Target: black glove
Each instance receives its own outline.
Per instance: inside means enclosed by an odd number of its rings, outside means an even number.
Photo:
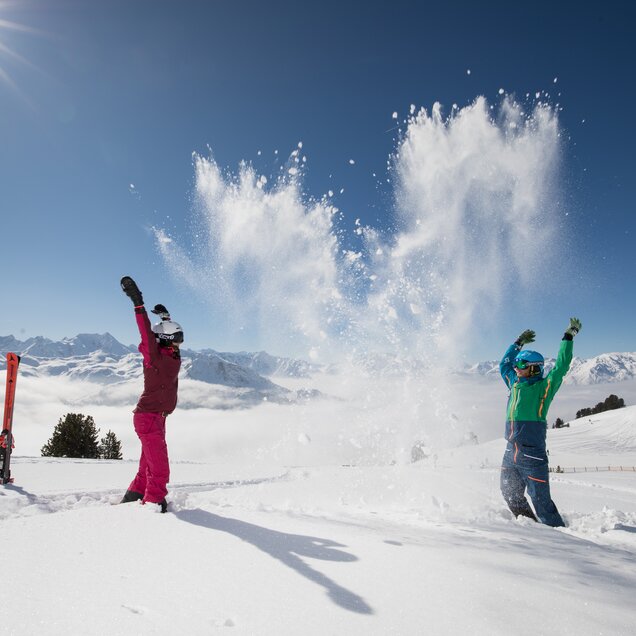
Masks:
[[[169,312],[166,307],[162,304],[157,304],[151,311],[152,313],[157,315],[163,320],[170,320],[170,316]]]
[[[144,303],[142,294],[134,280],[130,277],[124,275],[120,282],[122,289],[126,295],[130,298],[133,303],[135,307],[143,306]]]
[[[534,342],[535,338],[535,331],[528,329],[522,332],[522,333],[515,342],[516,345],[521,346]]]

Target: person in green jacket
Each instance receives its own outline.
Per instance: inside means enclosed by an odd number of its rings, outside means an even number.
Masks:
[[[540,353],[528,350],[521,350],[523,346],[534,341],[535,331],[525,330],[507,350],[500,363],[500,371],[503,379],[510,390],[507,409],[505,432],[507,443],[501,469],[501,491],[512,513],[516,516],[524,516],[554,527],[565,526],[563,520],[551,498],[549,484],[549,470],[546,448],[547,414],[552,401],[570,367],[573,354],[573,338],[581,328],[581,322],[576,318],[572,318],[562,340],[556,362],[552,370],[544,377],[544,358]],[[527,500],[525,494],[526,489],[534,507],[534,513]]]

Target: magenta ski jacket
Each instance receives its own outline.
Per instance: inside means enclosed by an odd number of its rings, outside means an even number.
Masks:
[[[181,360],[178,350],[174,350],[170,347],[162,347],[157,343],[145,307],[135,307],[136,320],[141,337],[141,342],[138,348],[142,354],[143,358],[144,390],[134,411],[138,413],[145,412],[160,413],[167,415],[173,412],[177,404],[178,376],[181,364]]]

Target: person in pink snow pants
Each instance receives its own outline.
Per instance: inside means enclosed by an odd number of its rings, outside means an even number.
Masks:
[[[151,312],[159,316],[160,321],[152,327],[145,308],[141,292],[133,279],[125,275],[121,280],[121,286],[124,292],[133,302],[136,320],[141,338],[139,349],[143,358],[144,390],[134,411],[133,421],[135,430],[141,442],[141,455],[137,474],[129,486],[121,502],[126,503],[140,500],[144,504],[155,504],[164,514],[167,510],[166,496],[170,473],[166,438],[166,417],[173,412],[177,404],[178,378],[181,362],[179,347],[183,341],[183,332],[181,326],[172,320],[164,305],[157,304]]]

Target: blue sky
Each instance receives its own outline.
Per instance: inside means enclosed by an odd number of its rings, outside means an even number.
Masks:
[[[387,157],[395,148],[392,113],[406,114],[411,103],[428,108],[435,102],[465,106],[481,95],[496,103],[499,89],[520,95],[546,89],[561,106],[559,117],[565,142],[558,195],[567,218],[558,246],[569,273],[559,290],[538,298],[532,314],[521,312],[513,297],[501,312],[491,338],[475,347],[475,358],[495,358],[522,328],[533,327],[546,338],[537,342],[551,353],[570,315],[579,315],[585,328],[577,340],[578,355],[634,350],[635,200],[634,52],[636,9],[628,2],[608,2],[588,10],[574,3],[455,3],[447,7],[421,2],[173,2],[157,0],[75,2],[71,0],[0,2],[0,205],[4,270],[0,335],[62,337],[84,332],[109,332],[127,344],[136,340],[136,332],[117,281],[125,273],[137,278],[148,303],[164,302],[185,326],[190,347],[231,350],[269,347],[254,335],[231,333],[214,318],[221,309],[211,308],[171,277],[157,252],[149,227],[168,227],[175,237],[188,237],[194,179],[192,153],[213,154],[218,164],[234,169],[244,159],[265,173],[275,170],[277,149],[284,158],[302,141],[308,160],[303,189],[311,197],[335,190],[344,230],[353,230],[355,219],[386,231],[393,222],[393,193],[384,180]],[[533,244],[518,247],[533,255]]]

